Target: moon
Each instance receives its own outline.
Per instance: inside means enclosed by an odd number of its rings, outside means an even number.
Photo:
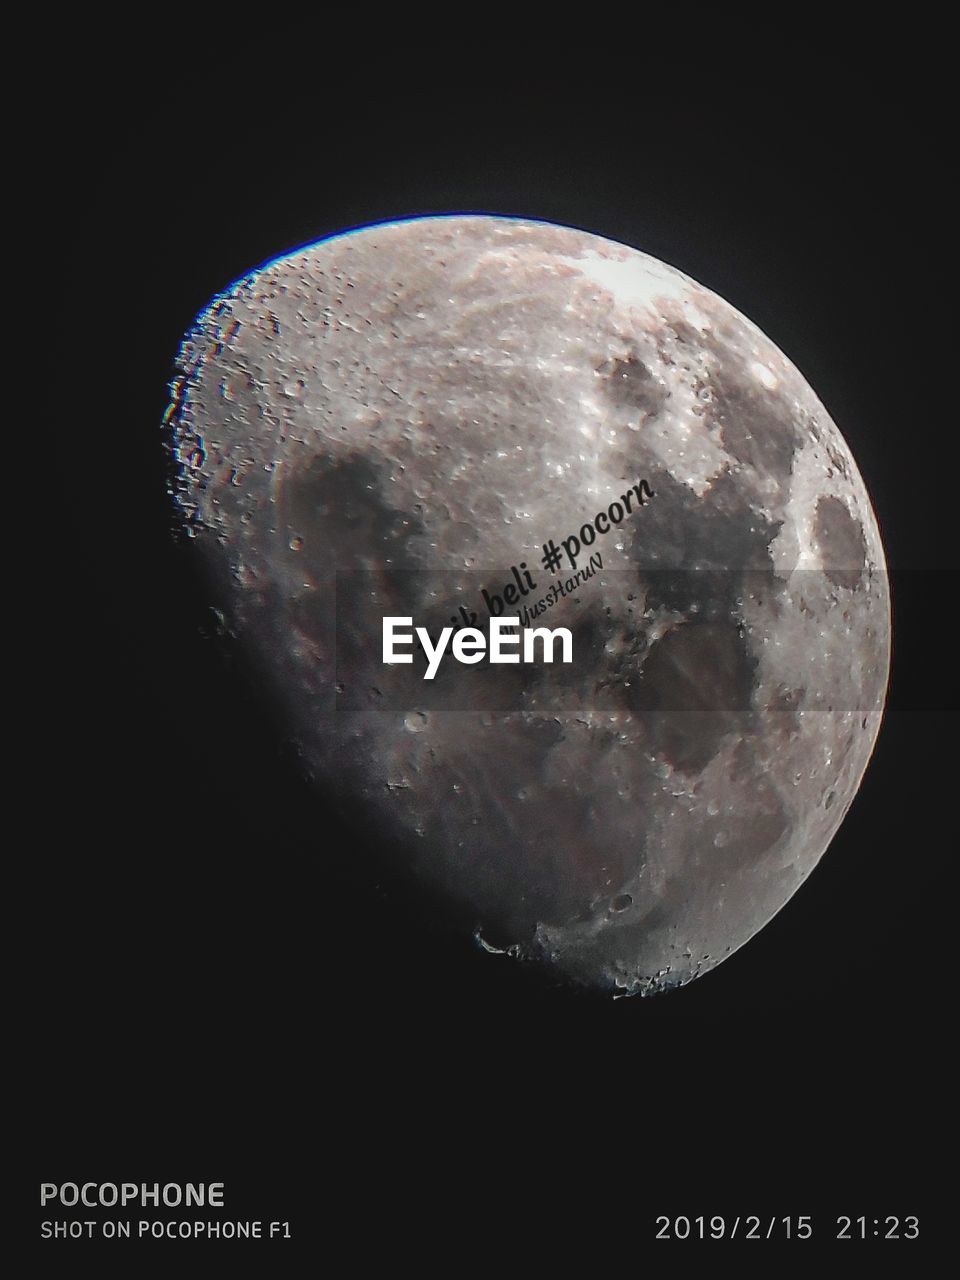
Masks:
[[[493,216],[449,216],[382,224],[326,239],[264,265],[212,300],[183,341],[166,420],[179,518],[210,573],[211,591],[230,631],[251,654],[311,773],[356,809],[487,950],[533,960],[573,983],[619,995],[659,993],[696,979],[745,943],[787,902],[823,855],[857,792],[879,730],[889,670],[890,610],[882,542],[863,480],[837,427],[798,370],[745,316],[679,271],[636,250],[565,226]],[[501,603],[509,614],[565,587],[536,624],[571,630],[572,664],[462,667],[451,659],[433,683],[415,666],[384,666],[380,622],[388,613],[434,629]],[[194,691],[187,719],[199,728],[203,713]],[[551,545],[562,549],[562,566],[544,564]]]

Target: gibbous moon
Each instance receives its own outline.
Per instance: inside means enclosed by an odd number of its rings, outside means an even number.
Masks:
[[[319,242],[261,267],[213,300],[184,341],[167,422],[178,466],[177,511],[211,573],[211,591],[237,640],[249,648],[312,773],[355,807],[488,950],[534,959],[575,983],[623,994],[658,992],[693,980],[739,948],[783,906],[822,856],[854,798],[878,734],[888,675],[891,620],[883,550],[870,502],[850,451],[813,390],[775,344],[721,298],[646,254],[574,229],[499,217],[455,215],[374,226]],[[431,630],[532,608],[553,595],[532,625],[569,628],[574,642],[570,665],[466,666],[449,657],[429,682],[420,667],[383,664],[381,618],[400,615]]]

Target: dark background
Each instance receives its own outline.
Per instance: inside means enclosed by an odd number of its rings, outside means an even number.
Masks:
[[[38,996],[29,1040],[41,1179],[226,1181],[228,1216],[291,1219],[304,1261],[344,1244],[362,1261],[374,1250],[429,1260],[452,1228],[463,1254],[488,1266],[520,1261],[519,1242],[603,1251],[652,1239],[656,1214],[814,1213],[822,1237],[838,1215],[919,1214],[928,1236],[938,1223],[936,1155],[948,1103],[949,936],[934,916],[954,854],[947,814],[957,712],[952,605],[956,335],[945,315],[946,148],[935,76],[907,81],[863,50],[749,78],[737,68],[681,63],[654,76],[646,64],[534,57],[533,47],[444,74],[437,55],[408,53],[403,79],[357,64],[304,76],[268,56],[254,89],[225,67],[193,82],[138,85],[135,73],[48,90],[63,109],[45,139],[58,324],[52,376],[72,406],[53,415],[54,467],[64,515],[53,577],[69,623],[59,640],[58,795],[36,814],[44,845],[31,917]],[[873,496],[893,576],[895,664],[884,728],[859,796],[823,862],[773,923],[716,971],[666,998],[608,1002],[559,989],[445,931],[433,905],[387,875],[356,826],[343,831],[304,782],[241,665],[216,642],[204,584],[172,533],[159,426],[179,337],[213,293],[263,260],[342,228],[398,216],[468,210],[532,216],[582,228],[642,248],[708,285],[756,322],[803,371],[844,433]],[[66,1263],[80,1246],[43,1243]]]

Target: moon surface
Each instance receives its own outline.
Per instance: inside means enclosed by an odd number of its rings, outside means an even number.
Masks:
[[[856,794],[879,729],[888,675],[891,619],[883,550],[869,498],[848,447],[808,383],[773,343],[721,298],[651,256],[581,231],[518,219],[459,215],[378,225],[316,243],[263,266],[214,299],[183,342],[166,423],[177,464],[177,512],[211,572],[211,589],[232,633],[250,650],[311,772],[356,809],[486,949],[536,960],[574,982],[618,994],[655,993],[693,980],[739,948],[783,906],[822,856]],[[460,666],[451,657],[434,683],[417,668],[383,665],[380,622],[389,613],[436,630],[474,612],[516,580],[536,584],[508,613],[543,598],[555,582],[569,585],[536,625],[570,628],[575,656],[570,666]],[[553,573],[543,551],[594,522],[594,573],[575,579],[570,557]],[[644,480],[654,496],[617,516],[627,492]],[[192,694],[191,728],[202,728],[202,704]]]

